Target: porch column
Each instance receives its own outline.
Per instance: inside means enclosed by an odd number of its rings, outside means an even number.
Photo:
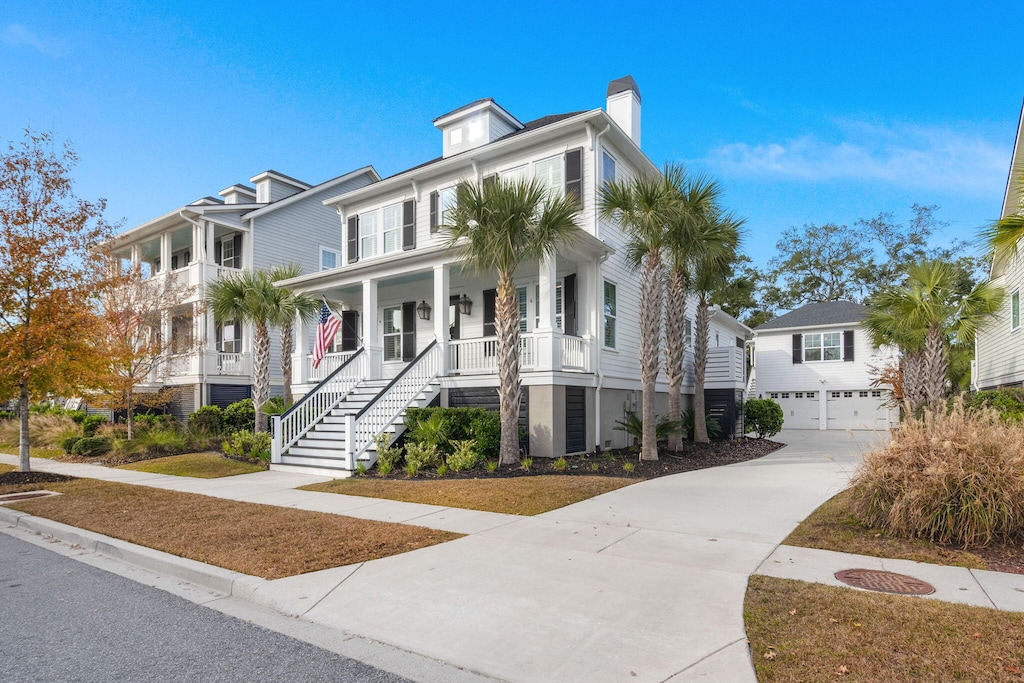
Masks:
[[[209,264],[215,264],[215,246],[214,225],[211,223],[207,223],[206,226],[204,261]]]
[[[382,375],[382,366],[383,350],[378,331],[378,281],[374,279],[370,279],[362,281],[362,298],[363,308],[362,312],[363,344],[367,355],[366,366],[366,379],[379,379]]]
[[[140,266],[141,262],[141,250],[139,244],[135,244],[130,246],[130,258],[132,266],[136,267]]]
[[[541,260],[539,270],[539,295],[536,303],[538,315],[538,323],[535,333],[537,357],[537,369],[545,371],[560,371],[562,367],[561,353],[562,349],[562,333],[555,328],[557,272],[556,268],[557,256],[553,254]]]
[[[294,347],[291,361],[292,363],[292,370],[293,384],[302,384],[307,382],[309,378],[309,364],[307,360],[307,355],[309,352],[309,333],[308,324],[297,313],[294,325]]]
[[[193,360],[193,365],[196,374],[202,375],[204,370],[206,361],[205,352],[206,346],[204,334],[204,330],[205,316],[203,312],[203,307],[200,303],[196,302],[192,304],[192,330],[193,338],[191,347],[189,352]]]
[[[589,356],[589,367],[591,372],[596,372],[597,369],[601,327],[603,323],[603,289],[600,262],[593,261],[578,266],[578,287],[577,320],[579,334],[587,342],[587,352]]]
[[[434,265],[433,274],[434,296],[433,308],[434,324],[434,334],[441,352],[441,374],[446,375],[450,372],[449,353],[448,353],[450,326],[449,310],[450,306],[450,268],[448,264]]]
[[[160,255],[161,265],[160,272],[167,273],[171,270],[171,234],[166,232],[160,235]]]

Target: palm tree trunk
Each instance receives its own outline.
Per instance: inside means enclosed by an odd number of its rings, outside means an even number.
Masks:
[[[686,288],[685,283],[685,275],[681,268],[676,267],[670,270],[667,280],[667,290],[665,320],[665,367],[667,376],[669,393],[668,404],[668,419],[677,425],[681,419],[681,389],[684,373]],[[683,435],[679,430],[669,435],[668,448],[675,451],[681,450],[683,443]]]
[[[22,381],[19,386],[19,413],[20,423],[19,446],[19,471],[24,472],[30,472],[29,415],[29,397],[27,383],[26,381]]]
[[[519,446],[518,423],[521,393],[519,367],[519,307],[517,302],[515,285],[511,273],[501,272],[498,276],[495,300],[495,322],[497,341],[501,435],[499,458],[499,464],[505,465],[518,463],[520,451]]]
[[[946,392],[947,359],[945,355],[944,342],[941,330],[937,324],[933,324],[929,329],[926,339],[924,355],[925,377],[925,398],[929,403],[944,399]]]
[[[270,371],[269,352],[269,331],[266,321],[258,321],[254,323],[255,330],[253,340],[253,362],[254,376],[253,399],[255,414],[255,426],[257,432],[267,432],[267,416],[261,412],[269,397]]]
[[[706,293],[702,293],[698,303],[696,318],[694,346],[694,368],[695,382],[694,405],[694,443],[709,443],[706,421],[704,387],[708,350],[709,326],[709,306]]]
[[[640,323],[641,327],[640,358],[642,389],[642,427],[641,460],[653,461],[658,460],[656,396],[656,381],[659,369],[663,299],[663,266],[661,252],[653,251],[644,256],[641,277]]]
[[[293,331],[292,324],[288,323],[281,326],[281,353],[282,373],[284,385],[283,392],[283,397],[285,406],[290,405],[293,401],[292,386],[292,364],[293,342]]]
[[[921,388],[921,351],[904,351],[901,368],[902,374],[904,408],[908,415],[913,413],[921,402],[922,393]]]

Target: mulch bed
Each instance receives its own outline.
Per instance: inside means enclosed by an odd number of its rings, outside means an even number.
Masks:
[[[19,486],[31,484],[60,482],[71,481],[74,477],[52,473],[32,471],[28,472],[11,471],[0,474],[0,486]]]
[[[467,479],[500,478],[545,475],[601,476],[646,479],[748,461],[762,457],[786,445],[765,439],[744,438],[733,440],[714,441],[708,444],[685,442],[682,450],[676,451],[660,450],[658,461],[640,461],[637,452],[626,449],[566,457],[568,465],[563,471],[555,468],[555,459],[534,457],[529,471],[518,465],[500,467],[493,472],[488,472],[482,463],[464,472],[450,472],[443,476],[428,470],[421,470],[417,477],[440,479]],[[399,466],[384,478],[391,479],[407,479],[406,475]],[[622,466],[632,462],[636,468],[629,472]],[[373,469],[370,474],[377,477],[377,472]]]
[[[1007,573],[1024,574],[1024,546],[1004,546],[974,547],[966,548],[955,546],[949,546],[957,550],[966,550],[981,558],[988,566],[988,570]]]

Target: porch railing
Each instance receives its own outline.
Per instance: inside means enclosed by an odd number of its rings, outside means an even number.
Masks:
[[[464,374],[479,374],[496,372],[497,367],[497,339],[493,337],[485,338],[453,340],[449,343],[449,366],[453,372]],[[533,336],[522,334],[519,339],[519,361],[521,370],[531,370],[537,366],[536,340]]]
[[[390,427],[428,386],[437,379],[443,369],[441,349],[434,340],[378,394],[356,414],[346,416],[346,468],[354,471],[357,458],[373,443],[375,438]]]
[[[588,341],[580,337],[568,335],[562,337],[562,366],[564,370],[586,372],[590,372],[590,349]]]
[[[319,382],[351,359],[358,351],[350,351],[346,352],[326,354],[323,358],[318,368],[314,368],[312,354],[308,354],[305,359],[306,369],[305,376],[308,382]]]
[[[226,375],[239,375],[246,374],[245,354],[241,353],[227,353],[221,352],[216,354],[216,370],[217,374]]]
[[[273,417],[274,432],[272,446],[272,462],[279,463],[285,450],[292,446],[347,396],[363,378],[366,370],[365,365],[366,355],[361,348],[312,390],[281,415]]]

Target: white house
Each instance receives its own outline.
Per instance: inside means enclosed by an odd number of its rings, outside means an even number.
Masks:
[[[306,396],[277,425],[274,467],[301,466],[335,474],[353,470],[358,459],[373,463],[372,437],[399,428],[405,407],[437,401],[444,405],[497,407],[494,319],[495,281],[491,274],[478,274],[460,267],[459,252],[447,249],[440,229],[459,181],[487,182],[490,178],[540,180],[551,192],[578,197],[582,235],[574,244],[541,263],[523,264],[516,276],[521,319],[522,421],[531,455],[546,457],[627,445],[625,434],[613,428],[628,410],[639,411],[638,319],[639,277],[626,266],[624,234],[618,225],[598,217],[600,183],[659,171],[641,150],[641,96],[634,80],[627,76],[608,85],[606,107],[547,116],[523,122],[492,99],[476,100],[433,121],[441,136],[440,157],[364,187],[339,191],[324,203],[340,216],[344,248],[338,268],[301,277],[281,284],[340,303],[345,321],[338,348],[315,372],[310,365],[312,327],[299,329],[294,364],[295,394]],[[724,314],[714,316],[708,388],[726,390],[741,401],[745,378],[743,345],[749,330]]]
[[[1017,254],[1009,259],[1000,259],[992,262],[990,274],[992,284],[1003,289],[1006,294],[1002,309],[977,331],[975,345],[975,360],[972,365],[972,387],[976,389],[990,389],[1000,387],[1024,387],[1024,332],[1021,328],[1021,291],[1024,287],[1024,243],[1018,245]],[[1001,217],[1024,214],[1024,151],[1022,147],[1022,132],[1024,128],[1024,111],[1022,111],[1001,211]]]
[[[871,367],[879,368],[897,359],[897,351],[891,347],[875,348],[868,332],[861,323],[867,312],[867,307],[852,302],[833,301],[808,304],[767,322],[754,330],[754,368],[750,393],[761,398],[771,398],[782,406],[785,418],[784,427],[788,429],[885,429],[899,419],[885,406],[886,390],[871,387]]]
[[[343,246],[334,211],[322,203],[325,198],[380,180],[373,167],[365,167],[313,186],[269,169],[249,179],[255,186],[233,185],[219,192],[219,198],[206,197],[122,233],[111,247],[115,256],[141,267],[144,275],[155,280],[170,277],[193,292],[162,317],[162,336],[181,348],[157,368],[147,385],[151,388],[176,387],[180,393],[171,411],[182,418],[203,404],[224,405],[252,395],[252,330],[228,321],[217,325],[203,305],[208,284],[227,274],[250,268],[264,268],[291,262],[301,265],[306,273],[337,266]],[[271,381],[275,394],[282,389],[279,336],[272,334]]]

